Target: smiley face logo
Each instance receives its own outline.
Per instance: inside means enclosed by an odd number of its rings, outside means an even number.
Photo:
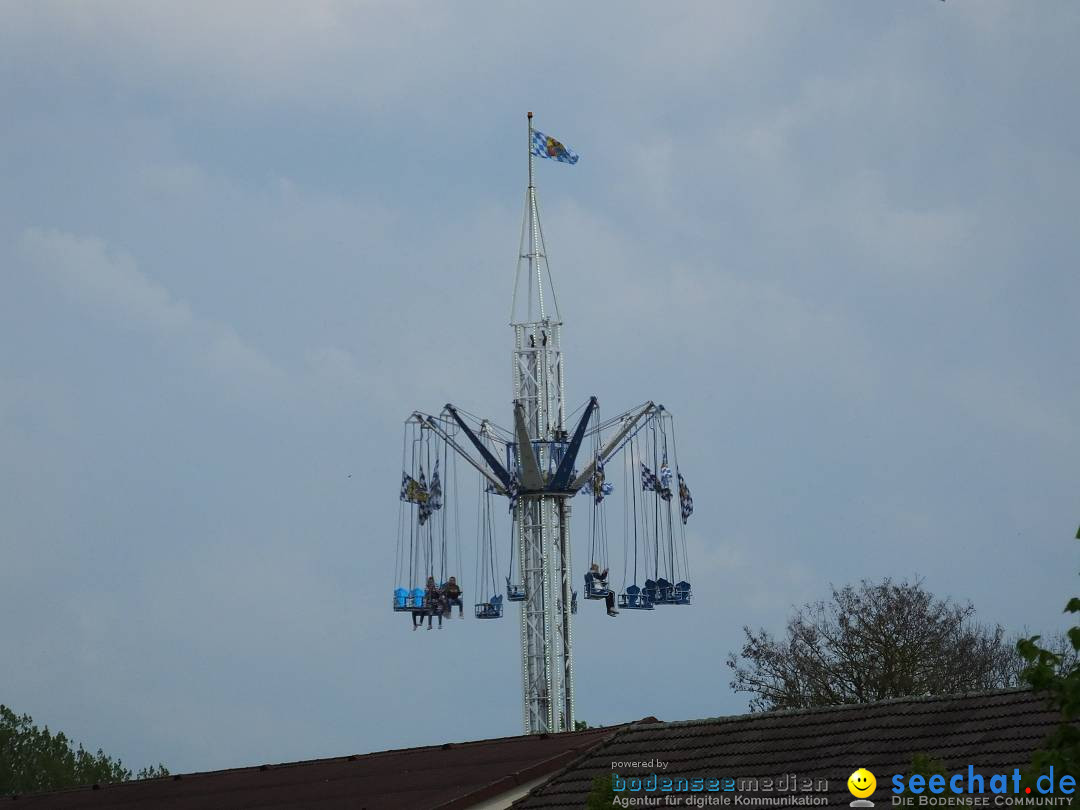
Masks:
[[[857,798],[864,799],[870,796],[876,790],[876,778],[872,773],[864,768],[860,768],[850,775],[847,783],[850,793]]]

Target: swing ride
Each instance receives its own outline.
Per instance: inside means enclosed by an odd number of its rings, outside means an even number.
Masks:
[[[571,500],[576,496],[588,498],[590,526],[583,599],[606,601],[612,617],[622,610],[643,611],[662,606],[689,606],[693,600],[684,526],[693,511],[693,500],[679,467],[672,414],[652,401],[602,421],[595,396],[570,414],[565,413],[561,318],[546,255],[533,176],[534,155],[572,164],[579,158],[558,142],[534,129],[528,113],[529,175],[511,315],[513,333],[513,428],[508,430],[448,403],[436,416],[415,410],[405,422],[393,610],[425,618],[448,612],[445,587],[451,573],[461,573],[459,462],[467,463],[477,474],[477,541],[473,616],[490,621],[504,617],[504,601],[519,603],[524,727],[526,734],[574,730],[575,712],[571,616],[578,611],[578,593],[573,586],[570,541]],[[607,471],[621,466],[624,511],[621,591],[612,587],[609,563],[607,498],[616,491]],[[499,538],[509,538],[509,568],[503,581],[498,556]]]

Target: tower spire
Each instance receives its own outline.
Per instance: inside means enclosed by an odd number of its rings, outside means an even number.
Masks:
[[[511,319],[512,324],[549,321],[555,323],[561,322],[544,241],[534,177],[534,141],[533,114],[530,110],[527,114],[528,130],[527,144],[528,166],[528,180],[519,247],[518,265],[515,280]]]

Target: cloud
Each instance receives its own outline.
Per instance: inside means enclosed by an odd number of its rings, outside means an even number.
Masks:
[[[26,256],[38,270],[52,278],[63,291],[77,300],[102,309],[112,316],[158,334],[173,334],[194,328],[197,323],[186,303],[177,300],[163,287],[138,270],[134,261],[129,255],[110,253],[102,239],[85,238],[55,230],[28,228],[23,233],[23,247]]]
[[[52,280],[60,290],[81,305],[104,316],[122,328],[133,328],[165,339],[172,348],[186,353],[204,367],[241,385],[256,381],[269,382],[282,380],[283,372],[257,349],[247,343],[228,326],[211,322],[194,314],[188,304],[172,295],[170,291],[139,270],[133,257],[113,251],[99,238],[77,236],[54,229],[26,228],[22,236],[22,250],[31,267]]]

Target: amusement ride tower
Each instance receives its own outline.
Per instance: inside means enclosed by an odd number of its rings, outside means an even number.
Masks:
[[[564,364],[561,348],[562,323],[545,251],[534,179],[534,154],[570,163],[578,159],[561,144],[533,129],[531,111],[528,115],[529,172],[511,314],[513,334],[513,431],[503,431],[504,441],[494,441],[490,422],[471,425],[457,407],[447,404],[438,417],[415,411],[407,423],[432,434],[481,473],[488,493],[509,497],[519,562],[520,587],[507,583],[508,598],[521,603],[520,636],[523,723],[526,734],[574,730],[575,714],[572,614],[576,609],[576,594],[572,588],[570,533],[570,500],[593,481],[599,504],[604,464],[647,423],[667,417],[662,407],[649,402],[601,426],[590,426],[597,408],[597,398],[590,397],[571,435],[566,429]],[[421,462],[418,479],[403,472],[401,499],[420,506],[419,532],[414,519],[410,536],[409,560],[418,560],[417,549],[427,541],[425,575],[439,554],[432,552],[430,523],[425,542],[423,514],[432,515],[433,492],[429,494]],[[395,594],[395,610],[416,612],[429,605],[423,591],[399,589]],[[683,581],[684,591],[651,594],[656,600],[674,604],[689,604],[689,585]],[[477,605],[477,618],[497,618],[502,616],[501,596],[496,610],[492,604]],[[586,435],[594,436],[592,452],[580,470],[575,466]],[[653,609],[647,596],[631,597],[628,605],[625,593],[621,599],[623,607]],[[606,581],[601,592],[587,593],[586,598],[606,598]],[[611,435],[603,442],[599,433],[605,426]],[[654,477],[656,492],[661,493],[659,480]],[[665,484],[668,503],[672,496]]]

